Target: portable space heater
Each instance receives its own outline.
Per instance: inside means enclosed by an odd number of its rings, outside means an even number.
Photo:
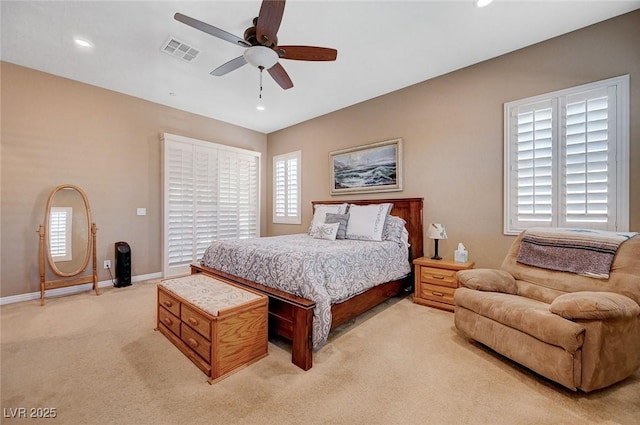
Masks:
[[[117,282],[114,287],[125,287],[131,285],[131,250],[129,244],[125,242],[115,242],[115,267]]]

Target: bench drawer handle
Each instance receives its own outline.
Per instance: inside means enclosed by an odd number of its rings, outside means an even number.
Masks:
[[[166,317],[164,319],[163,317],[163,321],[166,325],[170,326],[174,323],[173,322],[170,318]]]
[[[198,321],[198,320],[192,317],[189,317],[187,320],[189,324],[194,325],[192,326],[197,326],[199,322]]]
[[[194,348],[198,347],[199,344],[198,343],[195,339],[191,338],[188,338],[187,340],[188,344]]]
[[[173,305],[174,304],[170,301],[168,300],[164,300],[166,301],[163,301],[163,305],[167,307],[172,307]]]

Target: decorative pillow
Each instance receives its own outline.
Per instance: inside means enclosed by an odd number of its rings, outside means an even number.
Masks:
[[[337,232],[336,239],[346,239],[346,229],[349,218],[349,213],[343,214],[339,214],[327,213],[326,216],[325,223],[331,224],[332,223],[339,223],[339,227]]]
[[[408,244],[408,233],[405,228],[406,221],[400,217],[388,215],[386,219],[382,236],[382,240],[387,241],[392,241],[401,244]]]
[[[364,240],[381,241],[386,219],[393,205],[390,203],[385,203],[381,204],[357,205],[353,204],[349,205],[349,220],[347,224],[346,235],[346,239],[355,239]]]
[[[314,230],[313,237],[317,239],[335,240],[340,224],[341,223],[336,223],[326,224],[326,223],[315,227]]]
[[[341,204],[316,204],[314,207],[314,214],[308,230],[309,235],[313,236],[314,231],[314,227],[325,223],[326,215],[328,213],[338,214],[342,214],[346,213],[348,205],[346,202]]]

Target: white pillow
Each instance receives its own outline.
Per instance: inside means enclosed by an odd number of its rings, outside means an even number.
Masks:
[[[394,205],[390,203],[385,203],[381,204],[357,205],[351,204],[349,207],[349,220],[347,224],[346,235],[347,239],[369,240],[376,241],[381,241],[386,218]]]
[[[336,240],[336,238],[340,224],[341,223],[325,223],[315,227],[314,230],[313,237],[317,239]]]
[[[348,205],[349,204],[345,203],[340,204],[316,204],[314,207],[314,214],[308,232],[312,237],[315,231],[314,228],[325,223],[326,215],[327,213],[342,214],[346,213]]]

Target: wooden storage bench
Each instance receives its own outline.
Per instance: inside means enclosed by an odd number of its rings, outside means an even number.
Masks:
[[[268,355],[268,332],[267,328],[268,298],[261,294],[236,286],[229,282],[198,274],[179,278],[165,280],[158,285],[157,320],[157,329],[164,335],[203,371],[209,378],[209,383],[213,383],[246,366]]]

